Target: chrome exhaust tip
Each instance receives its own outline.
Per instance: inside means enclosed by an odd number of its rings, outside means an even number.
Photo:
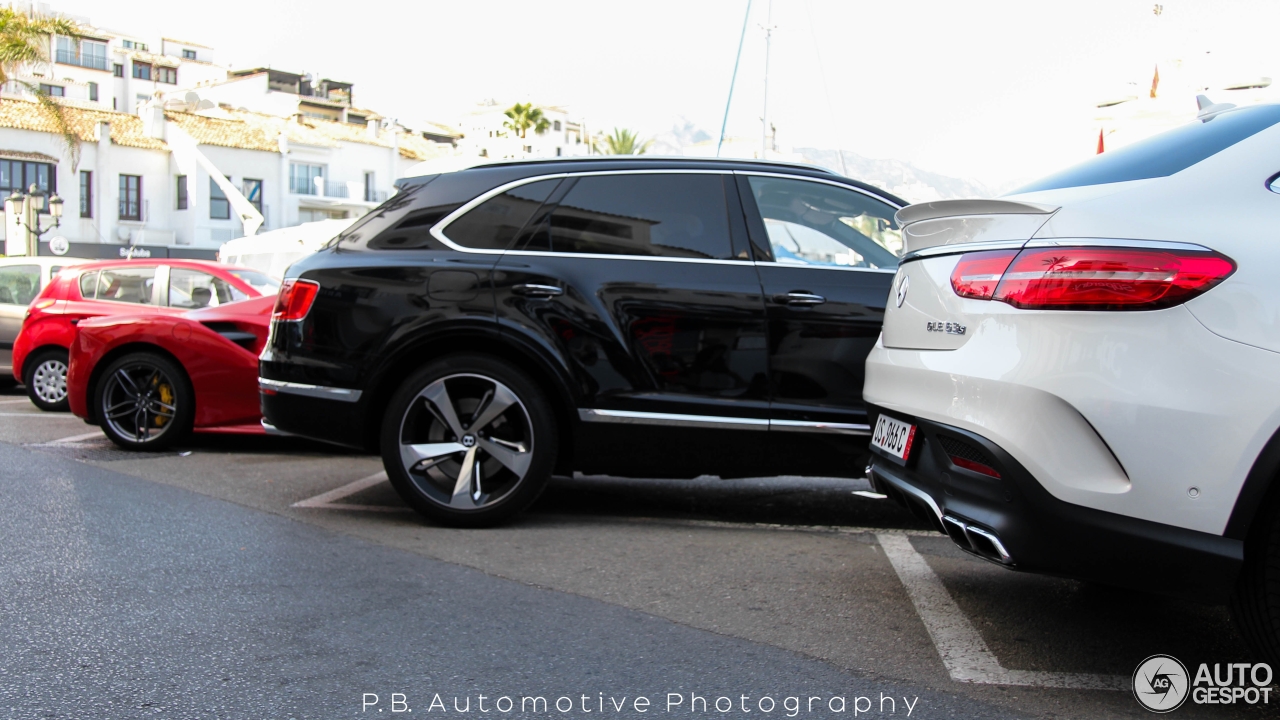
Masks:
[[[981,528],[949,515],[944,515],[942,519],[946,534],[962,549],[991,561],[1004,565],[1010,566],[1014,565],[1013,559],[996,534],[988,530]]]

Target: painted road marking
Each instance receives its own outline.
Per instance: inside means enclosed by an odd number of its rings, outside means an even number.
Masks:
[[[72,444],[79,444],[86,440],[95,439],[105,439],[105,436],[100,429],[93,432],[77,435],[62,438],[35,445],[39,447]]]
[[[14,417],[35,418],[58,419],[64,419],[82,421],[82,419],[74,415],[63,413],[54,413],[38,412],[22,413],[0,412],[0,417]]]
[[[903,534],[877,533],[877,539],[908,593],[952,679],[959,682],[1079,689],[1112,690],[1128,690],[1130,679],[1123,676],[1035,671],[1009,670],[1002,667],[976,629],[954,601],[939,578]]]
[[[356,510],[378,512],[401,512],[412,511],[408,507],[375,506],[341,503],[336,503],[336,501],[388,481],[385,470],[373,475],[360,479],[319,495],[293,503],[290,507],[335,510]]]
[[[31,401],[27,398],[20,398],[22,399],[17,399],[0,401],[0,405],[14,404],[18,404],[25,403],[31,404]]]

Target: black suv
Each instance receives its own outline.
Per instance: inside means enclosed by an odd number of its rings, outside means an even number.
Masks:
[[[906,203],[876,188],[809,166],[761,162],[630,158],[508,162],[400,181],[400,192],[307,259],[290,267],[260,364],[262,407],[268,429],[380,451],[391,482],[410,505],[431,518],[454,525],[482,525],[508,518],[533,502],[552,473],[597,473],[636,477],[757,476],[776,474],[860,476],[869,432],[862,396],[864,358],[876,341],[902,242],[893,214]]]

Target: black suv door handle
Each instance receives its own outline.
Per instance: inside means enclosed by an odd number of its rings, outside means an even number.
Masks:
[[[518,284],[512,287],[512,292],[521,296],[533,298],[548,298],[562,295],[565,291],[561,288],[556,286],[536,284]]]
[[[826,303],[825,297],[810,293],[799,291],[793,291],[788,293],[773,295],[772,300],[776,303],[791,306],[814,306]]]

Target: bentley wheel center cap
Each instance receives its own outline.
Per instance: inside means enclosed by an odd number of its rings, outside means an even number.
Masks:
[[[476,437],[471,434],[465,434],[461,439],[461,443],[463,446],[468,448],[476,446]]]

